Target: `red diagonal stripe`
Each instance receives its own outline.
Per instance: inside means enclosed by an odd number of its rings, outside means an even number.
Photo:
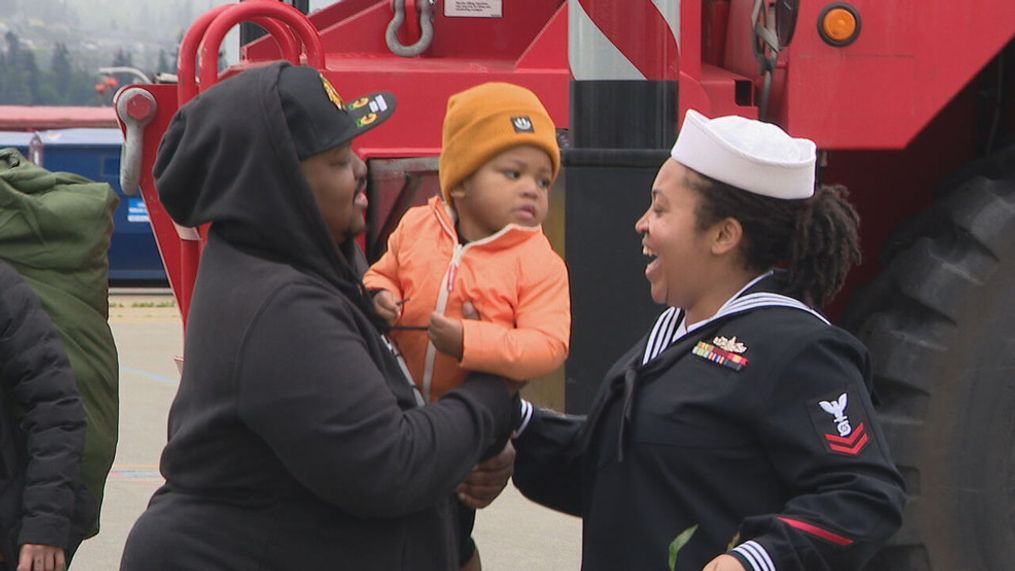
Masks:
[[[675,38],[668,24],[651,0],[579,0],[580,4],[592,21],[621,53],[649,80],[676,80],[679,69],[679,53]],[[644,11],[646,19],[632,18],[632,13],[639,10]],[[631,6],[639,3],[643,6]]]
[[[825,434],[826,439],[833,444],[839,444],[848,446],[852,446],[864,433],[864,424],[860,423],[849,437],[842,437],[829,434]]]
[[[848,546],[852,544],[853,540],[825,529],[813,525],[802,521],[782,516],[777,518],[790,526],[801,531],[813,535],[840,546]]]
[[[855,456],[862,450],[869,441],[868,437],[865,433],[856,445],[849,447],[840,446],[835,444],[829,444],[830,448],[832,451]]]

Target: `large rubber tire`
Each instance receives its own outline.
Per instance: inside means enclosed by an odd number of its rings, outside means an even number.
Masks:
[[[928,212],[900,233],[886,270],[847,311],[843,324],[868,345],[874,366],[874,391],[880,400],[879,415],[894,458],[907,483],[909,497],[902,529],[866,568],[871,570],[998,571],[1015,569],[1015,160],[1011,151],[993,157],[942,197]]]

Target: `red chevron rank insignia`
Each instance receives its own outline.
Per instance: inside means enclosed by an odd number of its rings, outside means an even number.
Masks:
[[[848,437],[829,434],[824,435],[830,451],[836,453],[852,456],[858,455],[866,446],[869,442],[869,437],[866,432],[864,424],[860,423],[852,432]]]
[[[865,409],[858,399],[852,390],[828,396],[828,400],[821,400],[809,406],[812,420],[828,452],[841,455],[854,457],[859,455],[872,441],[865,424]]]

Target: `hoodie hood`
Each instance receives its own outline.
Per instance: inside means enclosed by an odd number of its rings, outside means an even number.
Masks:
[[[319,276],[345,290],[360,283],[357,275],[349,261],[353,259],[355,244],[352,240],[337,246],[328,230],[311,191],[301,171],[296,147],[287,124],[278,85],[280,72],[291,64],[279,62],[248,70],[213,86],[177,111],[160,145],[154,169],[155,180],[161,201],[172,219],[180,225],[193,227],[212,222],[212,230],[234,245],[289,264]]]

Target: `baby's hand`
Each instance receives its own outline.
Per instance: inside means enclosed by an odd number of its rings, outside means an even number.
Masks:
[[[464,329],[461,321],[457,319],[452,319],[434,311],[431,316],[428,331],[428,337],[438,350],[461,361],[463,354],[463,343]]]
[[[400,316],[401,310],[401,305],[389,291],[385,290],[380,290],[374,297],[374,306],[376,313],[390,325],[394,324]]]

